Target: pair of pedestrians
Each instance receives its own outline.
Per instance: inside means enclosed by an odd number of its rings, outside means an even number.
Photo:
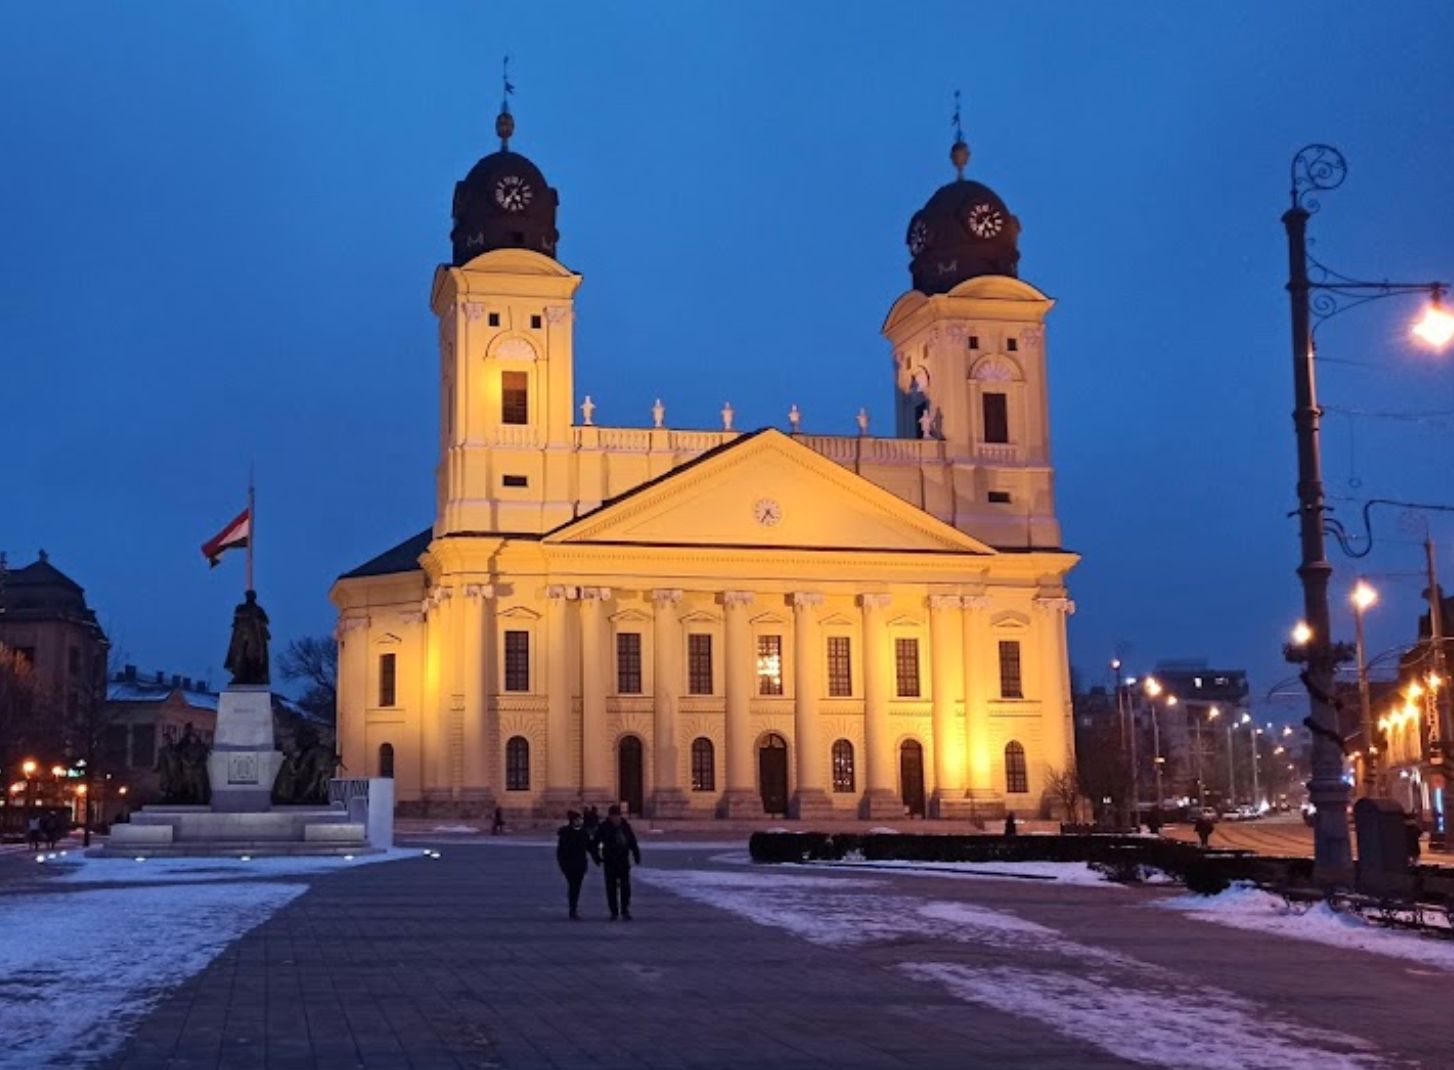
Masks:
[[[604,868],[608,906],[611,919],[631,920],[630,904],[631,896],[630,869],[633,861],[640,865],[641,853],[634,832],[616,804],[609,807],[606,820],[593,831],[587,828],[580,813],[573,810],[567,812],[568,823],[558,830],[557,862],[567,881],[569,918],[579,919],[578,905],[580,892],[590,860]]]

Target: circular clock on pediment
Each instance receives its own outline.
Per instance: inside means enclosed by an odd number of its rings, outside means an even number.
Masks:
[[[979,202],[971,206],[966,217],[966,226],[977,238],[986,239],[998,236],[1005,228],[1005,218],[1000,210],[988,202]]]
[[[753,516],[759,524],[765,527],[772,527],[780,523],[783,515],[782,507],[776,500],[769,498],[762,498],[755,502],[753,509]]]
[[[534,192],[528,182],[517,175],[504,175],[496,184],[494,191],[494,199],[498,205],[508,211],[515,212],[521,211],[533,201]]]
[[[911,225],[908,236],[908,244],[912,255],[917,256],[927,245],[929,237],[929,229],[926,223],[921,219],[916,219]]]

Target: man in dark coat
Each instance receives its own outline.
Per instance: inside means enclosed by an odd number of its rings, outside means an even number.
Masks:
[[[629,823],[623,817],[619,805],[610,805],[605,823],[598,829],[597,842],[605,872],[607,899],[611,920],[617,920],[618,916],[631,921],[630,904],[631,895],[630,868],[633,860],[640,865],[641,855],[636,836]]]
[[[588,859],[593,859],[598,865],[602,862],[594,842],[583,826],[580,812],[570,810],[567,815],[568,823],[558,829],[557,862],[567,881],[569,913],[570,919],[579,919],[578,904],[581,887],[588,868]]]

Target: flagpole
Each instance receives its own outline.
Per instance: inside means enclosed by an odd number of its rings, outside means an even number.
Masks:
[[[256,530],[255,494],[252,468],[250,466],[248,496],[249,534],[248,532],[246,567],[246,591],[254,591],[254,551]]]

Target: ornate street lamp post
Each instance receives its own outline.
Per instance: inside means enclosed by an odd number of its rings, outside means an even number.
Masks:
[[[1332,569],[1325,554],[1325,511],[1319,440],[1321,411],[1316,398],[1314,358],[1314,324],[1360,303],[1398,294],[1428,293],[1432,302],[1414,333],[1432,345],[1442,346],[1454,337],[1454,320],[1438,303],[1447,286],[1442,283],[1395,284],[1361,282],[1327,269],[1307,254],[1306,222],[1319,205],[1315,193],[1336,189],[1346,178],[1347,164],[1336,148],[1314,143],[1297,152],[1291,166],[1291,206],[1282,217],[1288,240],[1292,344],[1298,472],[1298,510],[1301,557],[1297,572],[1302,581],[1307,642],[1298,648],[1289,648],[1289,657],[1306,662],[1301,677],[1309,696],[1310,710],[1305,722],[1312,736],[1309,795],[1316,809],[1314,876],[1322,884],[1345,884],[1352,880],[1352,862],[1347,819],[1348,786],[1343,779],[1343,745],[1332,700],[1335,667],[1349,653],[1332,641],[1328,586]],[[1309,277],[1310,262],[1318,279]]]

